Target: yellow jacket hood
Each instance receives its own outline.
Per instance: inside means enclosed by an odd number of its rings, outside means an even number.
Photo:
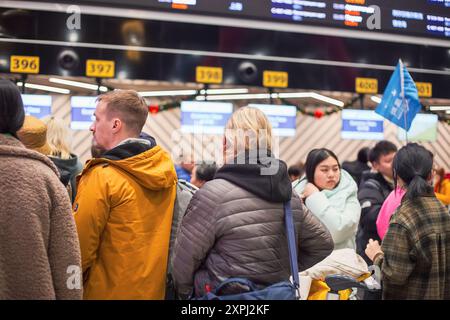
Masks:
[[[93,167],[99,164],[114,166],[123,170],[134,177],[137,182],[146,189],[155,190],[165,189],[173,186],[177,180],[176,172],[172,161],[168,153],[159,146],[156,146],[148,150],[133,156],[118,160],[110,159],[108,152],[103,158],[96,158],[89,161],[84,168],[83,173]]]

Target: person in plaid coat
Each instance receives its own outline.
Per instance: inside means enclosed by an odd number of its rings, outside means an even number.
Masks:
[[[402,185],[407,191],[400,206],[391,218],[389,227],[381,246],[377,242],[370,239],[366,249],[366,254],[381,270],[383,289],[383,299],[450,299],[450,215],[446,209],[435,196],[431,183],[432,173],[433,155],[423,147],[414,143],[410,143],[399,151],[394,159],[393,167],[396,184]]]

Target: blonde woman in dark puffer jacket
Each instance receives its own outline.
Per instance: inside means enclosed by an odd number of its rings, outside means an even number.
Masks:
[[[299,197],[293,192],[285,163],[272,155],[272,129],[267,117],[258,109],[246,107],[240,109],[233,114],[227,123],[224,144],[225,164],[218,171],[214,180],[208,182],[193,196],[183,220],[176,241],[173,263],[173,275],[176,288],[181,297],[193,295],[198,297],[215,288],[227,278],[236,277],[246,278],[263,287],[288,279],[290,275],[289,256],[285,232],[283,202],[291,201],[297,239],[299,270],[304,270],[321,261],[330,254],[334,247],[330,232],[303,206]],[[247,138],[241,137],[243,132]]]

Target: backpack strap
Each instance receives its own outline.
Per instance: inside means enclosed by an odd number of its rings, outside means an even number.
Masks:
[[[384,200],[389,195],[390,191],[388,191],[384,188],[381,185],[379,181],[372,178],[367,180],[366,180],[365,184],[371,188],[377,190],[378,190],[382,193]]]
[[[377,180],[373,179],[370,179],[366,180],[366,185],[367,185],[375,189],[380,189],[381,187],[380,183]]]
[[[302,181],[306,179],[306,175],[305,177],[298,179],[297,183],[296,183],[294,187],[293,185],[293,189],[295,189]]]
[[[295,237],[295,233],[293,220],[293,216],[291,206],[291,202],[290,200],[285,203],[284,204],[285,220],[285,224],[287,236],[290,263],[290,267],[293,279],[294,285],[297,291],[298,297],[300,297],[300,285],[298,271],[297,248]]]

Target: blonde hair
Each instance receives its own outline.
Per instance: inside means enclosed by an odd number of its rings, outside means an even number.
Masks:
[[[71,139],[71,134],[68,127],[64,123],[61,119],[58,119],[52,116],[47,116],[41,120],[47,125],[47,141],[50,146],[51,150],[50,155],[56,157],[63,159],[70,159],[71,157],[70,151]]]
[[[239,152],[245,150],[249,150],[265,148],[269,152],[272,148],[272,127],[268,119],[264,113],[258,109],[250,107],[242,107],[233,113],[226,125],[225,136],[227,143],[227,152],[233,152],[234,155]]]

